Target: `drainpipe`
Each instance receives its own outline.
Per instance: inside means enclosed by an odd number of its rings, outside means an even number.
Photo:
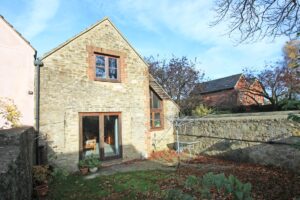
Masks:
[[[36,135],[35,139],[36,151],[36,163],[37,165],[40,164],[39,155],[39,129],[40,129],[39,125],[40,115],[39,117],[40,105],[40,67],[44,66],[43,65],[42,61],[38,58],[37,57],[37,51],[35,51],[34,60],[34,64],[36,67],[36,80],[35,89],[36,87],[35,96],[36,100],[35,107],[36,111],[35,116],[35,125]]]

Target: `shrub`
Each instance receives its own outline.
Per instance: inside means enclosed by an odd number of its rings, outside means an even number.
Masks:
[[[1,117],[5,120],[4,125],[1,125],[0,130],[2,128],[6,128],[15,127],[19,126],[19,119],[20,121],[21,114],[17,107],[11,99],[7,98],[0,98],[0,117]]]
[[[185,188],[190,189],[196,189],[195,186],[196,188],[199,184],[199,179],[195,176],[188,176],[185,182]]]
[[[83,168],[88,167],[87,159],[83,159],[79,161],[78,166],[79,168]]]
[[[33,181],[34,185],[39,185],[47,182],[47,181],[49,174],[49,166],[47,165],[35,165],[37,166],[33,166],[32,171],[33,177]]]
[[[300,124],[300,116],[295,114],[288,114],[288,118],[287,119],[297,122],[299,122]]]
[[[206,105],[201,104],[198,106],[193,110],[192,111],[192,115],[195,116],[201,117],[212,113],[215,111],[213,109],[205,106]]]
[[[195,198],[188,194],[183,193],[181,190],[177,189],[170,189],[172,190],[168,190],[166,198],[168,200],[194,200]]]
[[[63,180],[67,180],[65,179],[69,176],[69,172],[66,169],[58,167],[55,167],[51,173],[51,174],[52,181]]]
[[[298,100],[293,100],[285,99],[279,102],[279,106],[281,107],[281,110],[299,110],[300,108],[300,101]]]
[[[87,166],[87,167],[91,168],[98,167],[100,165],[100,161],[98,157],[92,154],[93,155],[88,156],[85,158]]]
[[[211,193],[212,189],[217,192],[219,196],[225,195],[227,197],[232,196],[234,200],[248,200],[252,199],[251,196],[251,184],[249,183],[244,184],[231,174],[228,178],[222,173],[220,174],[214,174],[210,172],[210,173],[205,174],[201,180],[194,176],[188,176],[185,182],[185,187],[188,189],[192,189],[198,193],[198,189],[201,193],[201,197],[204,199],[209,199],[213,198]]]

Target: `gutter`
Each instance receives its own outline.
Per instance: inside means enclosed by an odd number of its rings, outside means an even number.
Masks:
[[[35,136],[36,155],[36,163],[37,165],[40,164],[39,155],[39,136],[40,128],[39,124],[40,116],[40,67],[43,67],[43,63],[37,56],[37,51],[35,51],[34,58],[34,66],[36,66],[36,82],[35,89],[36,87],[35,96],[35,110],[36,108],[35,117],[35,131],[36,129]]]

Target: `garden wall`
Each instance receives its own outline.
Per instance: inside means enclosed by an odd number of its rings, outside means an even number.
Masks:
[[[184,142],[193,142],[194,153],[198,153],[217,156],[227,159],[243,162],[248,162],[266,165],[272,165],[287,168],[296,171],[300,171],[300,123],[293,121],[287,119],[289,112],[270,112],[268,113],[237,114],[223,115],[214,115],[203,118],[191,119],[180,119],[178,122],[179,126],[178,131],[180,141],[184,147]]]
[[[24,127],[20,128],[16,128],[4,130],[0,130],[0,195],[0,200],[27,200],[31,199],[32,189],[32,166],[35,161],[34,134],[34,129],[30,127]]]

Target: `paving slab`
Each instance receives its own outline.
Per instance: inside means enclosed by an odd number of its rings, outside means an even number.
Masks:
[[[130,172],[138,171],[155,170],[162,170],[175,171],[176,169],[176,165],[172,164],[168,164],[154,161],[150,160],[145,160],[141,161],[136,161],[129,163],[124,163],[116,165],[113,165],[108,167],[100,168],[98,172],[91,174],[88,175],[83,178],[88,179],[92,179],[99,176],[117,174],[115,173]]]

